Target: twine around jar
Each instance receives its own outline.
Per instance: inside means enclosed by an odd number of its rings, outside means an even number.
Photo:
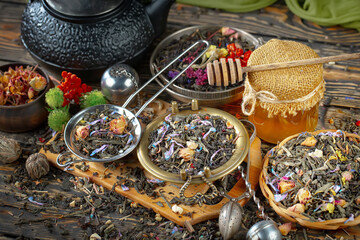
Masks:
[[[311,92],[307,95],[300,98],[289,100],[278,100],[277,96],[270,92],[265,90],[258,91],[258,92],[254,90],[248,80],[245,81],[245,86],[248,90],[248,94],[247,94],[243,96],[243,100],[241,105],[242,111],[244,114],[248,116],[253,114],[255,110],[257,99],[262,102],[264,102],[276,104],[297,103],[305,102],[312,98],[320,89],[324,87],[324,83],[322,82]],[[250,108],[248,111],[248,106],[250,106]]]

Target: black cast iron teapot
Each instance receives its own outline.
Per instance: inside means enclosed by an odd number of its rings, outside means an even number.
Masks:
[[[137,0],[30,0],[23,14],[21,29],[21,40],[28,51],[41,65],[57,72],[65,70],[78,74],[85,81],[92,81],[99,80],[104,70],[113,64],[119,62],[135,65],[143,58],[152,41],[162,33],[165,29],[169,9],[174,0],[154,0],[145,6]]]

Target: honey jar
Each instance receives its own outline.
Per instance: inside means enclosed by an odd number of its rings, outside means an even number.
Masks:
[[[249,120],[256,126],[257,132],[257,136],[266,141],[275,144],[294,134],[307,131],[312,131],[317,127],[319,103],[323,97],[325,89],[325,82],[323,78],[323,68],[322,64],[309,65],[262,71],[249,72],[246,78],[242,106],[242,110],[244,114],[249,116]],[[315,51],[309,47],[299,42],[283,40],[273,39],[254,51],[248,61],[248,66],[293,61],[319,57]]]

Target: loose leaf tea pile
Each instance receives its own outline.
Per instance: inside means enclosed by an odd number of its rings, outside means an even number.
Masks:
[[[174,40],[161,50],[155,60],[158,69],[162,69],[173,59],[179,55],[189,47],[190,45],[199,40],[207,40],[210,44],[208,51],[193,65],[187,70],[185,74],[177,79],[176,84],[181,87],[197,91],[217,91],[232,88],[241,84],[242,82],[229,85],[228,87],[218,87],[210,85],[208,83],[206,68],[206,64],[215,60],[222,58],[226,58],[226,61],[235,61],[236,58],[240,60],[242,67],[247,66],[247,61],[254,49],[254,45],[250,43],[241,36],[242,35],[233,29],[227,27],[223,27],[219,29],[214,28],[212,31],[199,29],[188,35],[184,35],[179,39]],[[189,52],[189,54],[178,62],[172,65],[169,71],[165,71],[164,76],[168,79],[172,79],[195,58],[200,51],[200,49],[195,49]]]
[[[95,112],[89,113],[85,113],[83,119],[75,127],[76,134],[75,135],[75,146],[83,155],[103,159],[109,158],[117,155],[125,151],[134,143],[134,137],[132,134],[133,126],[127,117],[117,112],[106,109],[99,111],[98,108]]]
[[[316,135],[312,135],[308,133],[301,134],[296,138],[289,140],[286,144],[272,152],[269,157],[268,174],[266,180],[269,187],[274,193],[274,200],[283,204],[289,210],[304,215],[315,221],[320,221],[341,218],[348,218],[345,222],[352,221],[360,215],[360,149],[359,138],[352,137],[348,137],[341,131],[335,132],[326,132]]]
[[[187,116],[175,115],[169,114],[161,126],[157,129],[150,133],[150,137],[149,153],[151,160],[163,170],[174,173],[179,173],[181,169],[185,169],[186,172],[191,175],[197,174],[207,166],[213,169],[220,167],[230,159],[235,149],[235,143],[237,136],[233,125],[221,117],[207,114],[192,114]]]

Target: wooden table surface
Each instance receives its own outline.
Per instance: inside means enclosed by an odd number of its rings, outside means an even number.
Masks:
[[[322,27],[293,15],[284,4],[278,3],[261,10],[248,13],[231,13],[217,10],[174,4],[169,13],[167,31],[158,39],[154,42],[146,59],[136,68],[143,82],[150,77],[149,65],[150,54],[160,39],[175,31],[188,26],[197,25],[212,24],[237,27],[265,40],[276,38],[294,40],[307,44],[321,56],[327,56],[347,53],[360,52],[360,33],[355,30],[338,27]],[[337,117],[341,118],[351,114],[359,119],[360,109],[360,60],[354,60],[333,64],[324,64],[324,75],[326,82],[326,89],[325,96],[321,103],[320,118],[318,128],[331,128],[327,120],[331,117]],[[79,239],[81,230],[77,226],[78,220],[70,217],[62,220],[60,228],[66,226],[66,230],[71,233],[67,235],[61,235],[60,231],[44,231],[43,224],[35,222],[28,224],[14,225],[17,216],[24,214],[30,219],[38,217],[34,211],[24,210],[25,205],[12,200],[16,189],[5,182],[3,178],[11,174],[16,169],[16,165],[0,165],[0,238],[14,238],[18,237],[50,239],[70,238]],[[21,16],[26,4],[26,0],[0,0],[0,64],[20,61],[30,63],[35,63],[20,41],[20,34]],[[345,239],[353,239],[360,238],[355,232],[360,232],[357,228],[346,231],[331,232],[319,231],[308,231],[319,239],[335,239],[334,236],[341,236]],[[72,190],[65,192],[57,181],[54,179],[49,181],[47,188],[53,187],[55,193],[69,197],[76,193]],[[40,129],[31,133],[19,134],[11,134],[0,132],[0,135],[11,136],[21,140],[32,135],[40,134],[44,130]],[[119,219],[119,214],[107,217],[114,220]],[[14,192],[9,196],[8,191]]]

